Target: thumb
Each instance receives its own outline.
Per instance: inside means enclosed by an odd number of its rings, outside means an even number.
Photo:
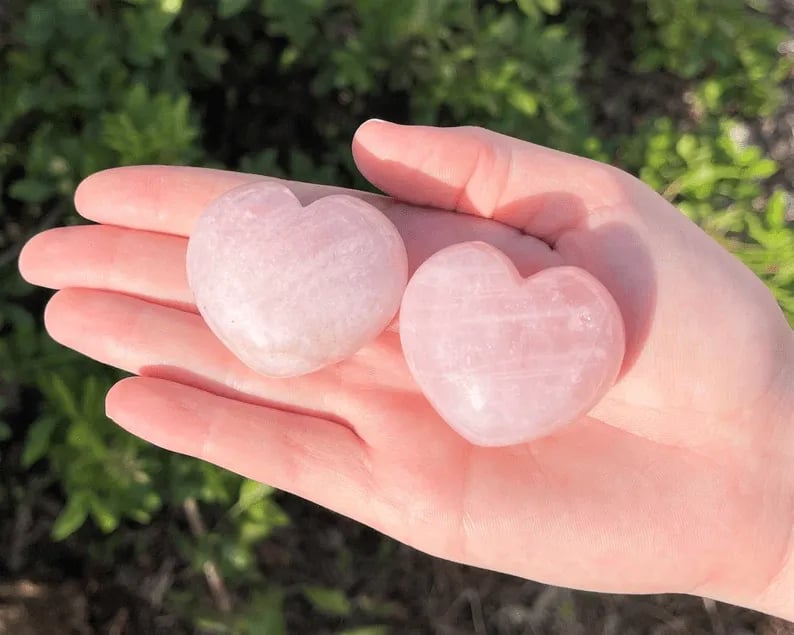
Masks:
[[[395,198],[418,205],[462,212],[496,220],[554,244],[561,233],[585,222],[588,211],[613,206],[626,199],[633,182],[626,173],[607,165],[519,140],[480,128],[470,127],[446,128],[400,125],[378,120],[363,123],[354,136],[352,150],[358,168],[371,183]]]
[[[634,362],[647,336],[656,300],[655,248],[661,257],[669,257],[672,242],[691,228],[680,226],[690,223],[673,209],[661,210],[656,194],[633,177],[617,168],[475,127],[446,128],[399,125],[372,119],[362,125],[353,138],[353,152],[357,165],[367,179],[393,197],[415,204],[461,212],[495,220],[546,242],[569,264],[586,270],[605,286],[620,306],[626,330],[626,368]]]

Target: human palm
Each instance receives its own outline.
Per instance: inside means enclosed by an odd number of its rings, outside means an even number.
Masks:
[[[107,396],[108,414],[127,430],[165,448],[195,456],[324,505],[433,555],[560,585],[606,591],[700,593],[741,604],[763,593],[785,560],[794,512],[790,461],[783,460],[791,445],[782,414],[792,356],[791,332],[769,292],[748,270],[643,184],[615,168],[480,130],[404,127],[372,121],[358,131],[352,150],[362,174],[394,199],[356,192],[392,219],[404,238],[412,271],[438,249],[459,242],[483,239],[507,253],[524,276],[561,264],[580,266],[596,276],[616,298],[626,327],[626,359],[617,384],[589,414],[546,438],[513,447],[485,448],[469,445],[440,419],[411,378],[401,352],[397,322],[351,359],[303,377],[271,380],[248,369],[219,343],[195,309],[185,276],[186,239],[208,202],[234,186],[263,177],[203,169],[155,166],[114,169],[89,177],[76,193],[78,211],[99,225],[58,228],[34,237],[23,251],[19,267],[30,282],[60,290],[46,308],[46,325],[54,339],[93,358],[139,375],[119,382]],[[340,190],[292,181],[289,185],[304,204]]]

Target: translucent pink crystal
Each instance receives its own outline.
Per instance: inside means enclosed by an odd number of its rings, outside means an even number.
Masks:
[[[380,334],[396,314],[407,279],[407,258],[403,242],[394,225],[379,211],[361,200],[345,195],[330,196],[303,207],[289,189],[281,184],[263,181],[238,187],[215,200],[202,214],[189,241],[187,256],[188,279],[200,312],[215,335],[247,366],[267,376],[284,377],[308,373],[349,357]]]
[[[485,446],[510,445],[529,441],[547,434],[587,412],[613,384],[620,368],[624,351],[624,330],[619,310],[609,292],[586,271],[572,267],[549,268],[523,280],[503,252],[485,243],[471,242],[447,247],[429,258],[412,277],[405,292],[400,313],[400,328],[403,351],[413,376],[435,409],[449,425],[472,443]]]

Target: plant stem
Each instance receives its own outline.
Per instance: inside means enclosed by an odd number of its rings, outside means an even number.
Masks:
[[[232,608],[232,601],[221,575],[215,563],[210,558],[203,563],[202,567],[209,589],[218,608],[221,612],[226,613],[230,612]],[[188,497],[183,504],[183,508],[191,530],[194,536],[199,537],[205,536],[207,532],[196,501],[194,497]]]

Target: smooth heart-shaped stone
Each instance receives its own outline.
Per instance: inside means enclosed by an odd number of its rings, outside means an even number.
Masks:
[[[484,446],[502,446],[526,442],[545,435],[586,413],[615,382],[624,355],[624,328],[616,302],[602,284],[584,270],[569,266],[546,269],[524,280],[504,253],[485,243],[473,242],[454,245],[437,252],[421,265],[407,285],[400,313],[400,329],[403,352],[414,378],[434,408],[449,425],[470,442]]]
[[[407,254],[398,230],[380,211],[362,200],[346,195],[327,196],[304,207],[286,186],[263,180],[233,189],[211,203],[199,219],[187,248],[187,275],[199,311],[215,335],[247,366],[269,377],[284,377],[302,375],[343,360],[377,337],[388,325],[397,312],[407,279]]]

